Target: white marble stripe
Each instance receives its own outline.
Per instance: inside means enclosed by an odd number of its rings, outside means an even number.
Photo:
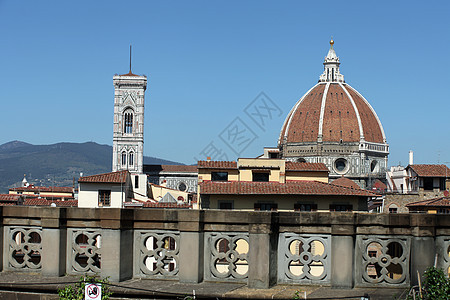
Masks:
[[[359,112],[357,107],[353,99],[348,91],[343,85],[344,84],[339,83],[339,84],[343,90],[344,90],[352,105],[356,114],[356,118],[357,117],[360,134],[360,140],[364,140],[364,133],[362,124]]]
[[[355,89],[349,85],[347,83],[347,86],[353,90],[358,96],[362,98],[364,102],[368,105],[375,117],[381,130],[383,138],[383,142],[386,143],[386,138],[384,130],[380,120],[379,119],[376,113],[373,108],[367,100]]]
[[[326,85],[322,98],[321,109],[320,114],[319,127],[318,138],[321,141],[323,134],[323,121],[324,117],[326,100],[328,91],[330,85],[329,81]]]
[[[282,143],[284,138],[287,136],[292,119],[298,107],[309,93],[316,87],[322,83],[318,83],[314,86],[304,94],[291,110],[286,119],[280,132],[280,135],[278,143],[280,146]],[[287,122],[286,130],[284,132],[284,136],[282,136],[283,132],[283,129],[286,123]]]

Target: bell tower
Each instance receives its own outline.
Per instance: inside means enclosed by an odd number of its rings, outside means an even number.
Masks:
[[[121,75],[114,75],[113,79],[113,83],[115,91],[114,98],[114,115],[113,138],[113,152],[112,171],[128,170],[134,174],[143,174],[143,155],[144,133],[144,106],[145,92],[147,85],[147,77],[136,75],[131,72],[131,54],[130,56],[130,69],[129,73]]]

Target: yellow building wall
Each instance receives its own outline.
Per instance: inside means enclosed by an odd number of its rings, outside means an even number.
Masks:
[[[328,173],[326,172],[303,171],[287,171],[286,174],[286,181],[293,180],[301,180],[318,181],[328,183]]]
[[[243,158],[239,158],[238,163],[240,174],[240,181],[253,181],[253,172],[269,172],[269,181],[274,182],[284,182],[284,178],[281,176],[285,171],[285,160],[279,159]]]
[[[309,204],[317,204],[317,211],[328,212],[330,204],[349,204],[353,205],[353,211],[366,211],[368,207],[359,207],[359,197],[325,196],[313,196],[291,195],[209,195],[209,209],[219,209],[219,201],[233,201],[233,209],[238,210],[254,211],[254,203],[277,203],[278,207],[278,211],[294,211],[294,204],[300,203]]]
[[[24,191],[19,195],[39,195],[47,197],[56,196],[71,197],[73,196],[72,193],[66,192],[59,192],[43,191],[39,191],[39,189],[36,189],[36,191]],[[15,191],[9,191],[9,194],[19,194],[19,192]],[[37,192],[36,194],[34,193]]]
[[[285,160],[281,159],[276,159],[254,158],[239,158],[238,161],[238,167],[241,168],[277,168],[281,170],[283,173],[285,170]]]
[[[243,169],[244,170],[240,170],[240,181],[253,181],[253,172],[259,172],[259,170]],[[269,181],[272,182],[280,182],[280,170],[273,170],[273,169],[269,171]],[[260,171],[263,172],[265,171]]]

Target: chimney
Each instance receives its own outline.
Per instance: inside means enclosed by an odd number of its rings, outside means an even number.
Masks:
[[[207,161],[211,161],[211,157],[208,156],[207,159]]]
[[[413,152],[411,149],[409,152],[409,165],[413,165]]]

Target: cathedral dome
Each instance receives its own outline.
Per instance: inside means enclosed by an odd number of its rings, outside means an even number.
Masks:
[[[278,142],[280,157],[290,161],[325,163],[330,171],[329,176],[331,180],[344,176],[354,181],[362,188],[370,187],[375,179],[384,180],[387,167],[387,159],[389,152],[389,148],[382,125],[376,113],[367,100],[356,90],[344,81],[344,77],[339,71],[340,61],[334,49],[333,39],[330,43],[330,48],[324,62],[324,71],[319,78],[319,82],[308,91],[294,106],[288,115],[282,127]]]
[[[339,60],[333,48],[334,41],[331,41],[329,51],[324,63],[324,72],[320,77],[319,83],[309,90],[294,106],[288,115],[282,127],[279,140],[279,145],[288,143],[335,142],[367,142],[385,144],[386,140],[382,125],[376,113],[369,103],[360,93],[345,82],[343,76],[339,71]]]

